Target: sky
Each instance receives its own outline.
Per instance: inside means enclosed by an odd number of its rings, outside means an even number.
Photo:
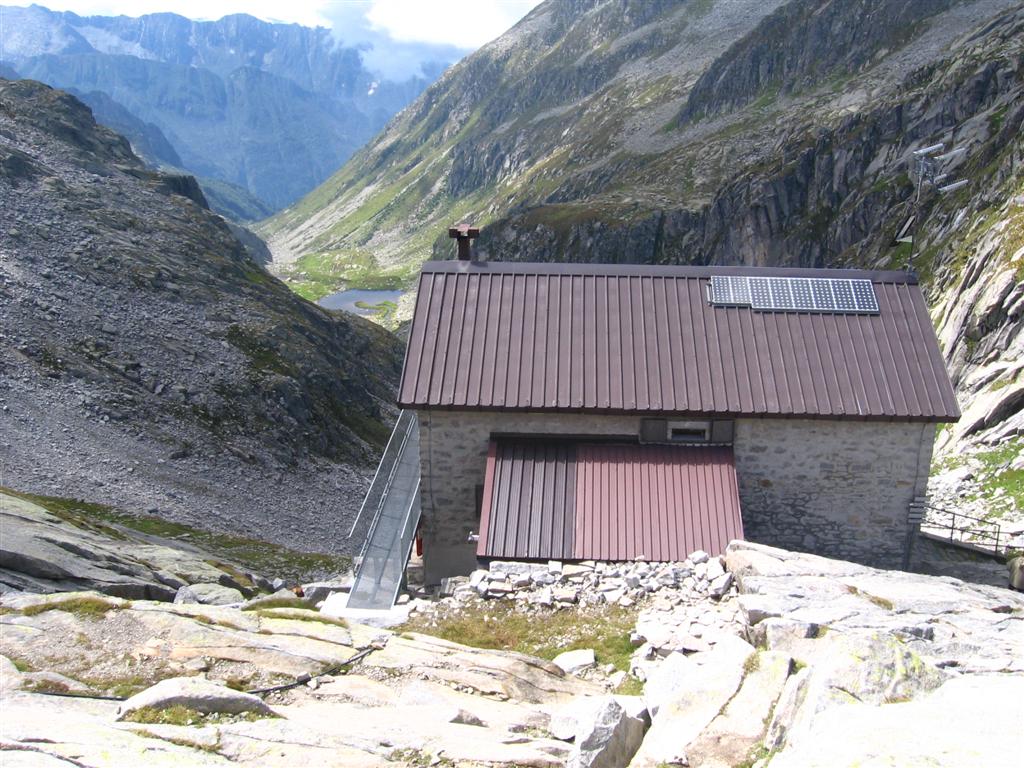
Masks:
[[[450,45],[463,49],[474,49],[497,37],[538,4],[541,0],[35,0],[38,4],[57,11],[72,11],[80,15],[124,15],[135,16],[157,12],[173,12],[194,19],[213,20],[232,13],[245,13],[270,21],[293,22],[309,26],[320,25],[330,27],[344,40],[348,29],[364,29],[403,42]],[[29,5],[33,0],[3,0],[9,5]]]

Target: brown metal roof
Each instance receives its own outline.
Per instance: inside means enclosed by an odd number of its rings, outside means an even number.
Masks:
[[[423,266],[399,397],[401,406],[416,408],[638,412],[748,416],[791,416],[952,421],[960,415],[920,287],[908,273],[835,270],[458,262],[429,262]],[[873,280],[880,314],[846,314],[756,311],[748,307],[713,306],[706,299],[706,287],[712,274],[765,276],[866,278]]]
[[[491,442],[486,475],[478,556],[492,559],[631,560],[641,557],[654,561],[679,561],[698,548],[719,555],[731,539],[743,537],[736,477],[731,448],[715,446],[682,446],[567,442],[505,439]]]

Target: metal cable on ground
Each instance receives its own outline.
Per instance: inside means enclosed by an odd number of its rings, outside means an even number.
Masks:
[[[290,683],[247,691],[245,693],[262,696],[269,693],[286,690],[304,685],[314,678],[336,674],[346,667],[368,656],[376,648],[368,648],[360,652],[338,665],[316,675],[303,674]],[[107,696],[94,694],[48,691],[25,691],[34,694],[71,698],[75,698],[125,702],[128,697]]]
[[[247,693],[255,695],[263,695],[268,693],[286,690],[305,684],[315,677],[335,674],[340,671],[344,667],[362,659],[372,652],[375,648],[369,648],[364,650],[337,666],[319,674],[314,676],[303,674],[290,683],[249,691]]]

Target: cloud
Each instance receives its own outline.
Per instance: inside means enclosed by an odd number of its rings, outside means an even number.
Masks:
[[[372,0],[365,15],[374,28],[386,31],[394,40],[450,44],[469,49],[475,49],[499,36],[538,4],[539,0]]]

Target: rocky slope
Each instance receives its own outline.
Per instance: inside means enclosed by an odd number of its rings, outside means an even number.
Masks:
[[[0,462],[5,486],[56,496],[72,496],[158,514],[205,528],[246,532],[300,549],[345,548],[347,528],[388,431],[401,356],[400,343],[378,327],[349,315],[328,313],[302,300],[252,262],[223,219],[209,212],[192,177],[162,175],[145,168],[122,138],[95,124],[89,109],[69,95],[32,81],[0,81],[0,338]]]
[[[240,13],[212,22],[196,22],[168,13],[129,17],[80,16],[33,6],[0,8],[4,33],[4,58],[23,76],[88,93],[100,91],[139,119],[159,126],[190,173],[242,187],[273,210],[298,198],[322,181],[429,83],[458,54],[450,50],[422,51],[422,71],[399,80],[389,79],[366,67],[359,47],[339,43],[327,29],[268,23]],[[395,54],[410,54],[395,42]]]
[[[612,679],[591,660],[571,664],[567,653],[549,661],[516,652],[472,647],[414,631],[439,610],[440,604],[415,601],[426,620],[394,633],[336,619],[325,604],[284,607],[256,599],[239,607],[130,601],[89,593],[4,595],[0,603],[0,742],[12,764],[55,764],[68,760],[92,768],[131,764],[378,767],[395,766],[650,768],[679,765],[730,768],[741,765],[851,768],[864,765],[1013,766],[1022,745],[1015,703],[1024,692],[1024,598],[1011,591],[938,578],[887,571],[735,541],[717,564],[740,586],[717,601],[663,589],[645,599],[632,628],[611,645],[636,675],[633,696],[611,693]],[[575,607],[553,609],[520,604],[507,615],[503,647],[526,620],[534,628],[563,626],[567,615],[582,624],[607,618]],[[473,597],[450,600],[464,625],[490,615],[486,604]],[[48,696],[48,691],[132,698],[124,702]],[[260,689],[276,684],[292,686],[262,694],[265,704],[230,689]]]
[[[549,0],[502,37],[453,67],[323,186],[261,227],[284,274],[301,286],[365,281],[367,260],[373,261],[372,283],[404,284],[423,259],[452,253],[444,231],[450,222],[465,218],[483,226],[477,252],[484,257],[513,260],[905,267],[908,247],[892,248],[893,235],[915,210],[917,172],[911,150],[940,141],[968,150],[942,169],[970,184],[945,197],[926,184],[919,205],[913,266],[921,273],[940,318],[973,316],[970,326],[943,329],[946,352],[965,398],[976,395],[975,367],[991,374],[1000,350],[1019,345],[1021,243],[1008,234],[1019,209],[1024,152],[1020,138],[1024,99],[1024,6],[1015,0],[872,0],[855,4],[823,0],[633,3]],[[1006,392],[990,414],[965,425],[964,436],[1021,408]]]
[[[69,87],[67,91],[90,107],[97,122],[128,139],[134,153],[148,165],[155,169],[171,173],[186,173],[182,159],[157,125],[141,120],[102,91],[82,92]],[[274,210],[241,186],[209,177],[197,177],[201,187],[212,210],[236,222],[249,222],[268,217]]]

